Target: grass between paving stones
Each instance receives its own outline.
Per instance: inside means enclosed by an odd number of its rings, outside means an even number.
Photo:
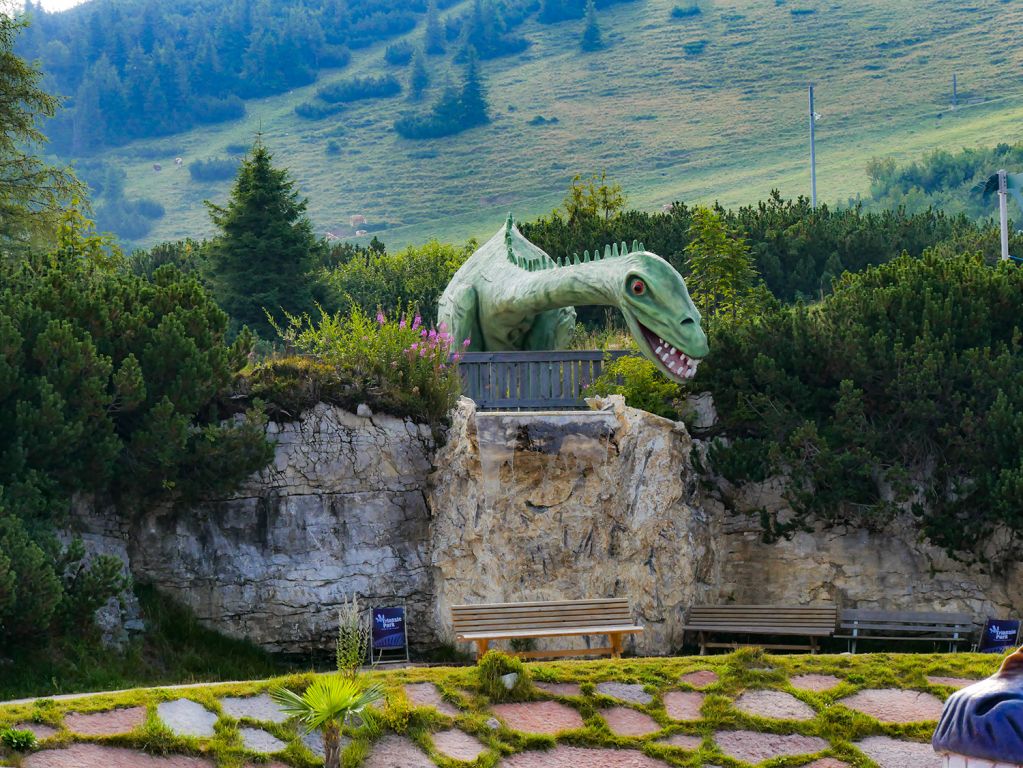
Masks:
[[[911,741],[928,742],[933,723],[886,724],[843,706],[839,701],[861,689],[898,688],[930,693],[944,700],[954,689],[928,683],[926,675],[982,679],[995,671],[1002,658],[978,654],[868,654],[857,656],[773,656],[751,649],[720,656],[533,663],[526,666],[532,681],[580,683],[580,696],[558,696],[530,686],[528,698],[535,701],[555,700],[580,712],[584,727],[546,736],[490,727],[490,703],[477,686],[474,667],[437,667],[371,672],[368,677],[386,687],[386,705],[366,711],[364,728],[345,732],[352,740],[343,753],[344,768],[358,768],[377,739],[392,731],[416,742],[439,768],[495,768],[504,756],[527,750],[546,750],[559,743],[584,747],[637,749],[672,766],[691,768],[712,764],[728,768],[745,768],[749,765],[726,756],[713,741],[715,731],[740,730],[821,737],[830,745],[817,754],[775,759],[764,764],[772,768],[804,765],[820,757],[834,757],[859,768],[878,768],[853,743],[874,734]],[[44,700],[0,707],[0,728],[22,722],[46,723],[61,730],[44,745],[49,748],[78,741],[133,748],[156,754],[178,753],[209,756],[220,768],[238,768],[247,762],[266,762],[270,757],[245,750],[238,729],[248,726],[262,728],[288,745],[271,758],[297,768],[313,768],[323,764],[301,741],[302,733],[292,721],[281,724],[225,716],[218,701],[221,697],[257,695],[278,684],[301,690],[314,678],[309,673],[244,684],[217,684],[186,690],[144,689],[67,701]],[[88,713],[129,706],[146,706],[146,723],[128,734],[88,738],[69,733],[62,722],[68,712]],[[745,713],[732,706],[735,699],[749,689],[771,689],[786,692],[810,706],[817,714],[810,720],[775,720]],[[193,700],[220,716],[212,738],[176,737],[157,717],[158,704],[180,698]],[[649,715],[662,729],[644,737],[619,736],[612,732],[599,713],[610,706],[631,708]],[[437,752],[432,734],[454,727],[474,736],[489,749],[473,762],[457,761]],[[676,722],[668,718],[662,696],[670,690],[700,690],[706,694],[700,721]],[[414,706],[402,689],[406,683],[431,683],[461,712],[452,718],[428,706]],[[644,706],[598,694],[595,684],[606,681],[640,684],[654,699]],[[820,692],[798,690],[788,682],[792,676],[810,673],[835,676],[843,680],[835,688]],[[679,681],[682,674],[711,669],[720,679],[701,690]],[[675,733],[702,737],[702,745],[693,752],[657,742]]]

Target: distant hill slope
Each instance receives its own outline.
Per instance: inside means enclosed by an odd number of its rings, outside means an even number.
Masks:
[[[483,62],[493,122],[453,137],[424,141],[401,140],[393,130],[393,122],[407,107],[403,96],[352,102],[343,112],[314,121],[295,116],[295,106],[314,100],[318,88],[387,71],[405,82],[407,70],[384,63],[385,48],[403,40],[419,45],[422,29],[353,51],[346,69],[320,72],[319,83],[247,103],[245,118],[104,151],[94,159],[125,170],[125,196],[150,198],[166,211],[141,242],[208,234],[210,227],[202,199],[225,200],[230,181],[194,181],[186,165],[208,157],[226,158],[229,145],[249,145],[257,131],[299,181],[319,231],[349,232],[350,216],[366,216],[367,228],[392,245],[435,237],[454,240],[491,235],[509,209],[524,218],[558,205],[572,175],[603,169],[623,185],[633,206],[653,208],[675,199],[746,203],[764,197],[775,186],[785,195],[808,194],[806,84],[817,83],[819,195],[825,201],[843,200],[868,190],[867,160],[890,155],[902,163],[928,150],[1018,141],[1023,117],[1023,85],[1018,78],[1023,56],[1014,33],[1023,24],[1023,2],[979,0],[967,6],[938,0],[774,0],[721,0],[702,3],[700,14],[673,16],[676,0],[640,0],[599,10],[605,50],[581,52],[582,19],[545,26],[532,16],[514,30],[531,44],[520,54]],[[461,73],[449,54],[427,58],[433,85],[424,100],[435,97],[449,70],[456,82]],[[959,75],[960,108],[949,111],[953,71]],[[470,4],[465,0],[442,12],[442,18],[465,13]]]

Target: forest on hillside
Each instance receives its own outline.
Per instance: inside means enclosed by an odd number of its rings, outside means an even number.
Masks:
[[[420,29],[423,38],[394,46],[380,62],[381,71],[392,65],[408,66],[417,48],[432,56],[450,53],[461,62],[470,46],[482,60],[522,52],[530,42],[511,31],[533,14],[546,24],[583,16],[586,4],[580,0],[475,0],[464,10],[441,18],[440,13],[460,0],[186,0],[172,4],[151,0],[95,0],[63,13],[47,13],[37,2],[26,0],[25,11],[30,23],[18,43],[18,54],[41,63],[49,90],[67,98],[65,107],[47,127],[50,139],[58,153],[79,157],[136,139],[171,135],[199,125],[233,120],[245,116],[245,100],[277,94],[315,82],[322,70],[343,68],[350,62],[351,52]]]

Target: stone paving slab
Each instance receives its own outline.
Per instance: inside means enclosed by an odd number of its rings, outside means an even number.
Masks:
[[[734,703],[735,707],[744,713],[766,718],[790,720],[808,720],[815,717],[816,713],[810,706],[791,695],[782,691],[763,689],[765,690],[748,690],[742,693]]]
[[[888,689],[866,689],[839,700],[840,704],[868,715],[886,723],[909,723],[935,721],[939,719],[944,703],[932,694],[910,690]]]
[[[361,768],[437,768],[434,764],[422,750],[407,738],[392,734],[383,737],[373,745],[367,758],[362,764]]]
[[[457,716],[461,713],[454,705],[443,698],[438,688],[432,683],[411,683],[404,686],[405,694],[414,706],[433,707],[442,714],[453,717]]]
[[[663,696],[663,701],[668,717],[674,720],[685,721],[698,720],[702,718],[700,711],[705,698],[705,694],[691,691],[668,691]]]
[[[523,752],[507,757],[499,764],[499,768],[667,768],[665,763],[633,750],[595,749],[560,745],[550,750],[544,751],[538,750]]]
[[[790,684],[797,689],[814,692],[824,691],[833,688],[842,682],[842,679],[833,675],[813,674],[805,674],[793,677],[789,679]]]
[[[699,736],[687,734],[674,734],[656,743],[658,743],[688,750],[696,750],[702,745],[703,739]]]
[[[584,724],[579,711],[555,701],[537,702],[513,703],[493,705],[491,709],[510,729],[530,733],[553,734],[566,730],[583,728]]]
[[[15,725],[14,730],[30,731],[38,741],[42,741],[56,735],[60,730],[47,724],[28,722],[23,722]]]
[[[210,737],[214,735],[214,725],[217,720],[217,715],[196,702],[186,699],[178,699],[172,701],[160,703],[157,708],[158,716],[171,731],[179,736]]]
[[[680,681],[696,688],[703,688],[715,683],[720,679],[718,674],[711,670],[698,670],[680,676]]]
[[[643,705],[649,704],[653,699],[651,695],[645,691],[643,686],[639,684],[628,684],[619,682],[610,681],[598,683],[595,687],[597,692],[603,695],[620,700]]]
[[[92,736],[106,736],[127,733],[144,724],[147,713],[146,707],[138,706],[85,714],[77,713],[71,713],[65,716],[64,720],[67,728],[74,733]]]
[[[262,753],[274,753],[282,751],[288,747],[286,743],[264,730],[250,727],[241,727],[239,731],[243,744],[250,751]]]
[[[623,736],[645,736],[661,730],[661,726],[647,714],[627,707],[614,707],[600,712],[601,716],[616,735]]]
[[[256,696],[248,697],[226,697],[218,700],[225,715],[238,719],[247,718],[259,721],[271,722],[279,724],[285,722],[289,716],[271,699],[269,695],[264,693]]]
[[[553,695],[570,697],[582,695],[581,686],[577,683],[564,683],[536,682],[534,684],[537,688]]]
[[[840,760],[833,758],[821,758],[810,763],[804,768],[852,768],[849,764]]]
[[[974,684],[980,680],[968,678],[937,676],[931,676],[929,675],[925,677],[930,684],[935,685],[947,686],[960,689]]]
[[[487,747],[473,736],[457,729],[452,729],[432,734],[432,738],[436,749],[443,754],[454,759],[469,762],[474,760],[482,754],[487,751]]]
[[[734,759],[752,763],[756,763],[778,757],[817,753],[829,747],[829,743],[821,738],[794,734],[782,735],[749,731],[723,731],[714,733],[714,740],[723,752]]]
[[[865,754],[882,768],[942,768],[943,758],[935,753],[929,743],[911,742],[898,740],[883,736],[872,736],[858,742],[853,742],[854,746]]]
[[[132,749],[80,743],[72,745],[66,749],[45,750],[27,755],[22,762],[22,768],[213,768],[213,763],[200,758],[182,755],[154,756]]]
[[[300,739],[306,748],[310,750],[313,754],[321,759],[325,757],[325,750],[323,744],[322,732],[319,730],[315,730],[307,734],[303,733],[304,729],[300,729]],[[340,741],[341,750],[344,751],[352,741],[350,737],[342,735]]]

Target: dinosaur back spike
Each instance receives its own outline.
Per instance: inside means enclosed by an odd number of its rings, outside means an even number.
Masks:
[[[640,252],[646,251],[644,244],[641,241],[638,245],[638,248]]]
[[[627,243],[623,240],[620,245],[620,251],[621,255],[625,255],[630,252]]]
[[[610,245],[606,245],[604,249],[604,259],[609,258],[615,255],[611,249]]]
[[[589,250],[585,250],[583,256],[583,263],[589,263],[590,261],[590,254]]]
[[[563,265],[562,261],[562,257],[559,256],[557,260],[557,265],[558,267],[562,267]]]
[[[617,257],[621,255],[618,244],[614,243],[611,247],[611,253],[612,257]]]
[[[637,252],[641,250],[642,250],[638,242],[639,241],[634,239],[632,245],[631,252]]]

